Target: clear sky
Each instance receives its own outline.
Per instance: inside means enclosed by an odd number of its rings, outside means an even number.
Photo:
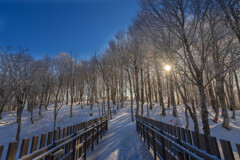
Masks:
[[[109,41],[119,29],[126,29],[131,23],[131,19],[136,13],[138,7],[136,0],[0,0],[0,46],[5,47],[9,45],[16,49],[20,46],[29,49],[31,54],[36,58],[40,58],[47,54],[53,57],[60,52],[68,52],[73,50],[74,54],[78,54],[78,58],[85,59],[89,58],[96,51],[100,51],[106,47]]]

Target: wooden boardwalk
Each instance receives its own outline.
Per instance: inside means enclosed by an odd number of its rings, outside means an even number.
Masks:
[[[152,155],[147,148],[147,146],[139,137],[137,132],[136,131],[136,126],[135,122],[131,122],[131,118],[129,109],[131,108],[129,106],[128,108],[124,108],[117,111],[117,115],[113,117],[113,119],[109,121],[109,127],[108,131],[99,145],[96,146],[93,152],[91,152],[87,155],[87,159],[94,160],[150,160],[154,159]]]

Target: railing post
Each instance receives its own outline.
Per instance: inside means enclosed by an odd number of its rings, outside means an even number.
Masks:
[[[165,156],[165,145],[164,138],[161,136],[162,150],[162,155],[163,159],[167,158]],[[163,131],[161,129],[160,133],[163,135],[164,135]]]
[[[72,150],[73,150],[71,159],[74,160],[75,160],[76,152],[76,139],[74,139],[72,143]],[[74,133],[74,136],[76,136],[76,133]]]
[[[92,142],[92,152],[94,149],[94,126],[92,130],[91,129],[92,133],[92,138],[91,136]]]
[[[144,125],[143,126],[143,131],[142,129],[143,132],[144,142],[145,144],[145,136]]]
[[[156,153],[155,140],[154,131],[152,129],[152,133],[153,143],[154,157],[156,160]],[[154,128],[153,125],[152,128]]]
[[[87,131],[84,136],[85,141],[84,142],[84,160],[86,160],[87,146]]]
[[[97,145],[99,142],[99,123],[97,126]]]
[[[182,152],[180,152],[182,151],[178,152],[178,160],[184,160],[184,156]],[[182,145],[180,139],[181,138],[177,139],[177,143],[180,145]]]
[[[149,134],[149,128],[147,126],[147,135],[148,145],[148,149],[150,149]]]
[[[103,122],[101,120],[101,140],[103,136],[103,127],[102,126]]]
[[[103,125],[104,125],[102,129],[103,129],[102,132],[104,137],[105,133],[106,127],[106,119],[103,123]]]

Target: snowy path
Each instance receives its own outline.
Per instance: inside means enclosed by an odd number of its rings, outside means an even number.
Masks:
[[[135,122],[131,122],[131,118],[130,114],[129,107],[125,108],[118,111],[118,115],[113,117],[113,119],[109,121],[109,129],[105,136],[103,138],[95,148],[93,152],[91,152],[87,155],[87,159],[94,160],[152,160],[153,158],[151,154],[147,149],[147,145],[141,140],[136,131],[136,126]]]

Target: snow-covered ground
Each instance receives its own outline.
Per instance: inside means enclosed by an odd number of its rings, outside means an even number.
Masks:
[[[113,117],[113,119],[109,121],[109,129],[105,136],[103,138],[95,148],[93,152],[91,152],[87,155],[87,159],[94,160],[152,160],[154,159],[151,153],[148,151],[146,143],[143,142],[138,135],[136,131],[136,123],[131,121],[130,109],[129,105],[124,105],[126,106],[122,109],[118,110],[117,115]]]

